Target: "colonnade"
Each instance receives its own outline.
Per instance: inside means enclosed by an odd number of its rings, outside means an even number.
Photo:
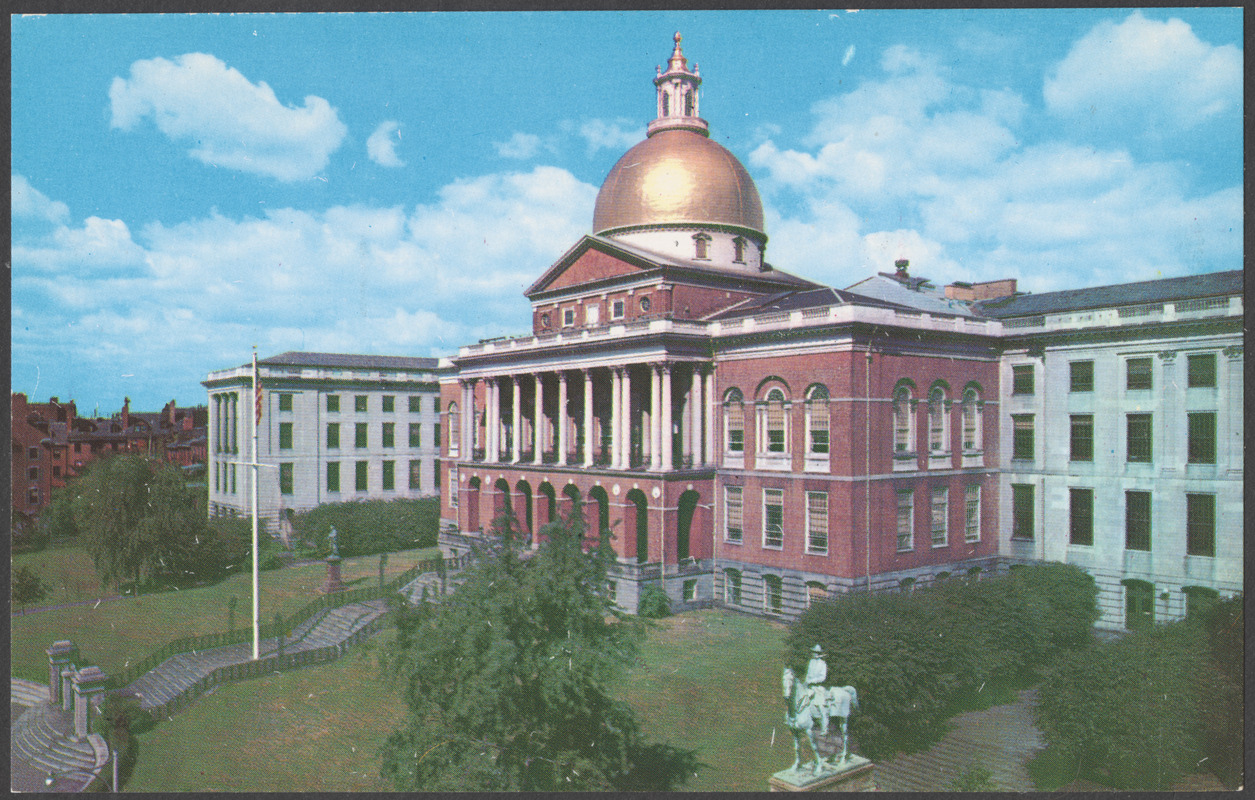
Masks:
[[[214,417],[213,422],[215,447],[214,452],[235,452],[238,448],[239,392],[231,392],[214,395]]]
[[[707,465],[714,462],[714,374],[711,364],[703,362],[662,362],[619,366],[582,368],[527,374],[513,374],[461,379],[459,448],[464,460],[573,466],[669,471],[678,467]],[[476,392],[478,382],[484,383],[483,392]],[[479,423],[481,411],[485,420],[482,430]],[[482,393],[483,407],[477,406]]]

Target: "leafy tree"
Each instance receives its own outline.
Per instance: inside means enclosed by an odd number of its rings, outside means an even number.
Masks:
[[[12,548],[14,552],[34,551],[43,549],[47,544],[47,536],[39,520],[16,508],[11,508],[11,536]]]
[[[662,588],[654,585],[649,585],[642,591],[639,599],[637,612],[640,617],[655,619],[664,618],[671,615],[670,598]]]
[[[48,596],[49,588],[36,571],[25,565],[12,570],[11,599],[13,604],[24,607],[33,603],[36,603]]]
[[[153,721],[150,713],[142,709],[140,701],[133,695],[122,693],[109,693],[102,702],[94,725],[96,732],[100,733],[118,758],[119,772],[119,784],[124,785],[131,774],[138,757],[139,741],[135,734],[141,733],[151,728]]]
[[[299,539],[312,545],[318,557],[329,555],[327,536],[333,526],[337,529],[339,550],[343,558],[436,545],[439,523],[439,501],[436,497],[414,498],[389,500],[364,500],[327,504],[294,515],[292,523]]]
[[[630,707],[610,695],[609,686],[634,661],[643,623],[618,611],[605,595],[607,565],[614,557],[605,536],[595,544],[580,539],[585,526],[578,506],[563,521],[545,527],[546,538],[534,552],[522,548],[516,522],[509,512],[492,524],[490,544],[478,551],[460,586],[440,603],[400,612],[397,638],[386,655],[387,668],[402,681],[409,710],[405,726],[391,735],[384,748],[382,772],[400,791],[447,791],[666,790],[678,787],[698,766],[693,752],[645,742]]]
[[[74,518],[73,507],[76,486],[71,485],[66,487],[53,490],[51,502],[39,516],[39,526],[45,538],[50,539],[58,539],[75,538],[80,534]]]

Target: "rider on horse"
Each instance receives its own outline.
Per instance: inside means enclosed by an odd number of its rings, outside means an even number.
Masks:
[[[827,678],[827,665],[824,659],[825,654],[820,644],[815,644],[811,651],[812,655],[807,667],[804,683],[805,687],[801,697],[801,706],[814,705],[819,711],[821,719],[821,735],[827,735],[829,717],[826,700],[827,694],[824,682]]]

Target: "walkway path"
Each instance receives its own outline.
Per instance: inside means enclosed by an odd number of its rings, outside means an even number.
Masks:
[[[43,782],[48,773],[79,772],[99,766],[99,758],[89,742],[74,742],[72,715],[48,704],[46,686],[29,681],[11,679],[11,788],[15,791],[73,791],[83,788],[63,781],[48,789]],[[216,669],[251,663],[251,641],[217,648],[175,655],[134,681],[125,689],[139,697],[141,706],[164,716],[175,712],[181,701]],[[283,653],[289,655],[319,651],[328,657],[338,656],[345,645],[358,634],[369,635],[366,629],[382,617],[387,609],[386,600],[372,600],[350,604],[314,615],[283,640]],[[277,655],[279,642],[275,637],[262,641],[261,658]]]

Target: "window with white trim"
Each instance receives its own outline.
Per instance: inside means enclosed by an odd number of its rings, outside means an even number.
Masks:
[[[965,543],[975,543],[980,541],[981,507],[981,488],[979,484],[971,484],[965,488]]]
[[[828,496],[827,492],[807,491],[806,496],[807,515],[806,520],[807,530],[806,547],[808,554],[827,555],[828,549],[829,518],[828,513]]]
[[[949,492],[948,487],[937,487],[932,489],[931,498],[931,544],[934,548],[947,546],[948,542],[948,498]]]
[[[783,489],[763,489],[763,523],[762,546],[767,549],[783,549]]]
[[[830,447],[830,430],[829,395],[828,390],[823,385],[815,385],[808,391],[806,410],[808,441],[807,452],[811,455],[828,455]]]
[[[725,602],[731,605],[740,605],[742,596],[742,574],[739,570],[728,568],[724,570],[724,596]]]
[[[948,432],[945,390],[937,385],[930,390],[928,404],[929,434],[929,447],[930,453],[939,453],[948,451]]]
[[[449,431],[448,439],[450,456],[458,456],[460,449],[460,430],[461,424],[459,408],[457,402],[451,402],[448,407],[447,412]]]
[[[828,598],[827,588],[824,584],[817,581],[808,581],[806,584],[806,600],[807,608],[811,607],[816,601],[821,601]]]
[[[739,389],[732,388],[726,393],[724,402],[725,448],[726,453],[740,455],[744,450],[744,413],[743,396]]]
[[[728,486],[725,490],[725,541],[740,544],[743,540],[743,488]]]
[[[767,574],[763,576],[764,592],[764,610],[771,613],[779,614],[783,613],[783,582],[780,576]]]
[[[563,327],[572,327],[575,323],[575,312],[573,308],[562,309],[562,323]]]
[[[913,499],[913,490],[897,490],[897,552],[905,552],[913,550],[914,546],[913,537],[914,520]]]
[[[913,418],[911,411],[911,393],[909,387],[903,386],[896,389],[893,398],[894,440],[894,449],[896,453],[909,453],[914,451]]]
[[[974,388],[969,388],[964,392],[961,411],[963,431],[963,450],[968,451],[978,451],[982,449],[980,417],[979,394]]]
[[[457,510],[459,497],[458,471],[456,467],[449,468],[449,479],[448,483],[449,489],[449,507]]]
[[[625,315],[625,300],[615,300],[611,302],[611,319],[614,320],[623,319]]]
[[[758,452],[764,454],[788,454],[788,416],[786,412],[785,395],[781,389],[774,388],[768,391],[763,404],[759,407],[761,423],[760,429],[764,435],[759,440]]]

